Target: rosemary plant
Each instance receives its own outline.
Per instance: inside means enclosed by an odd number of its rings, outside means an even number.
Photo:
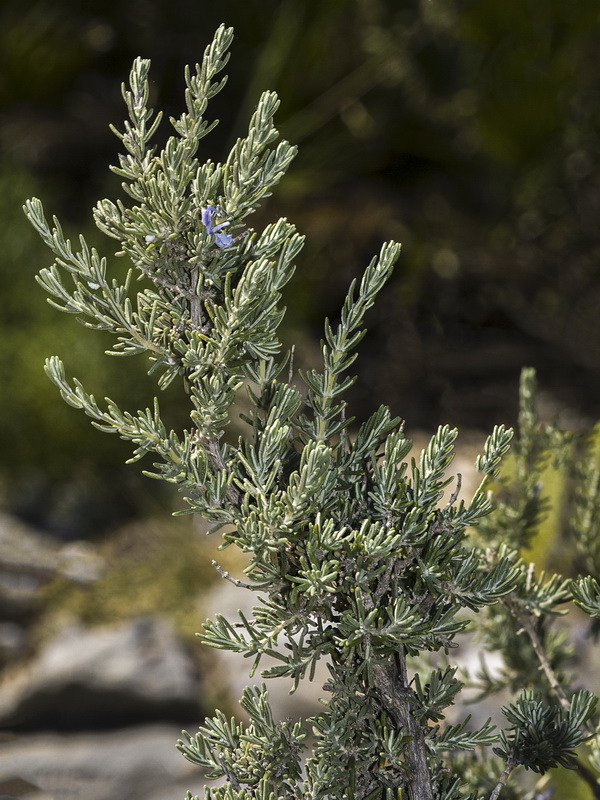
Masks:
[[[272,92],[262,94],[245,138],[238,139],[224,164],[198,160],[199,142],[216,125],[204,119],[208,103],[222,88],[233,31],[221,25],[196,70],[186,69],[185,111],[170,123],[175,131],[161,150],[151,143],[162,116],[148,108],[148,60],[137,58],[123,93],[129,116],[118,136],[125,151],[113,171],[122,177],[127,200],[101,200],[93,210],[97,227],[115,241],[132,268],[123,283],[109,275],[108,262],[82,238],[74,248],[55,219],[50,227],[38,199],[27,202],[26,214],[56,257],[52,267],[41,270],[38,280],[60,310],[76,315],[81,324],[113,334],[112,356],[145,355],[161,389],[176,380],[189,398],[190,424],[184,431],[167,429],[156,398],[150,407],[130,413],[108,398],[100,404],[78,380],[69,381],[59,358],[49,358],[45,370],[68,403],[84,411],[101,431],[118,434],[133,445],[133,461],[150,454],[156,461],[147,474],[180,487],[191,513],[200,514],[221,530],[223,547],[235,546],[251,557],[243,580],[221,574],[257,596],[252,616],[207,620],[200,636],[207,646],[230,650],[252,659],[251,678],[267,654],[277,663],[259,673],[266,683],[245,688],[241,702],[249,721],[241,723],[218,711],[193,735],[185,733],[178,749],[217,783],[205,789],[207,800],[367,799],[454,800],[459,798],[540,797],[539,790],[509,779],[518,767],[541,774],[558,765],[577,769],[600,796],[595,776],[600,768],[594,694],[573,687],[560,667],[564,647],[550,631],[558,606],[572,598],[589,616],[600,618],[600,586],[593,576],[570,582],[536,573],[518,556],[542,511],[537,483],[550,442],[534,416],[532,372],[523,373],[520,433],[514,449],[517,474],[495,511],[491,493],[514,433],[501,425],[493,430],[476,465],[482,481],[470,500],[460,499],[460,476],[448,477],[458,431],[441,426],[421,454],[411,458],[402,423],[384,405],[357,427],[347,413],[344,395],[354,380],[348,374],[364,331],[365,316],[389,278],[401,245],[387,242],[348,292],[338,322],[325,321],[321,367],[297,374],[278,337],[282,290],[291,278],[304,240],[285,218],[256,232],[246,221],[287,170],[296,148],[278,138],[272,121],[279,102]],[[516,694],[504,709],[505,725],[471,724],[466,714],[452,725],[446,715],[468,682],[453,656],[469,631],[479,630],[483,647],[503,653],[503,672],[493,677],[484,667],[477,679],[485,694],[506,687]],[[329,669],[321,711],[309,719],[279,720],[271,712],[266,681],[291,680],[292,689],[312,678],[321,659]],[[587,469],[577,518],[590,574],[600,570],[600,551],[597,544],[599,471]],[[236,441],[224,434],[240,392],[248,393],[245,434]],[[576,752],[587,739],[593,745],[592,762],[586,766]]]

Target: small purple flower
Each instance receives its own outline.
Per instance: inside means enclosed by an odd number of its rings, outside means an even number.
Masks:
[[[215,242],[219,248],[224,248],[229,247],[233,242],[233,236],[225,232],[218,232],[215,237]]]
[[[220,248],[225,248],[230,246],[234,240],[232,235],[221,230],[231,223],[226,221],[213,226],[213,216],[222,217],[228,214],[222,208],[212,205],[201,208],[201,221],[209,235],[214,235],[216,245]]]

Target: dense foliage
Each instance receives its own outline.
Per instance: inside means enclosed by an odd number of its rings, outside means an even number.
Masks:
[[[350,281],[387,238],[404,242],[403,257],[372,317],[350,398],[361,419],[374,412],[373,396],[407,419],[408,428],[434,429],[439,420],[485,430],[516,418],[516,387],[521,363],[534,363],[545,387],[561,405],[593,415],[600,399],[596,313],[598,302],[598,96],[600,73],[596,0],[531,7],[518,0],[473,3],[382,0],[232,0],[219,4],[137,0],[131,3],[63,0],[5,1],[0,6],[0,189],[4,225],[0,228],[5,304],[20,311],[1,315],[0,377],[5,387],[0,422],[6,504],[41,527],[71,537],[91,535],[148,506],[152,493],[125,468],[111,481],[124,449],[118,442],[95,442],[83,424],[69,417],[39,378],[39,361],[52,352],[68,352],[67,367],[130,406],[141,404],[151,385],[102,357],[106,335],[77,339],[67,321],[50,321],[42,299],[30,293],[33,268],[40,257],[17,211],[22,199],[33,194],[51,199],[67,231],[83,229],[89,244],[100,244],[85,212],[94,198],[117,191],[104,170],[115,148],[107,123],[121,116],[118,83],[138,52],[153,59],[151,90],[171,114],[176,114],[184,64],[198,59],[198,47],[223,19],[235,27],[237,60],[231,65],[229,91],[214,98],[213,111],[223,124],[203,142],[203,156],[222,161],[264,88],[275,88],[283,101],[277,118],[287,138],[301,147],[295,163],[261,220],[289,216],[307,236],[303,269],[284,292],[289,311],[282,328],[282,339],[299,343],[298,363],[312,368],[323,316],[334,316]],[[169,398],[169,411],[184,416],[174,393]]]
[[[385,243],[359,280],[352,282],[337,323],[326,321],[319,368],[296,370],[293,350],[284,352],[277,332],[284,314],[280,299],[304,240],[285,218],[254,231],[247,221],[288,168],[296,149],[279,138],[272,119],[279,102],[274,92],[263,92],[244,138],[237,139],[224,162],[198,159],[199,142],[217,124],[206,119],[207,103],[222,90],[233,30],[221,25],[196,70],[186,69],[185,112],[170,121],[175,132],[160,149],[152,141],[162,117],[149,108],[149,60],[136,59],[124,95],[129,117],[119,135],[124,151],[113,171],[122,178],[128,201],[101,200],[93,212],[98,229],[118,242],[118,254],[131,266],[123,277],[110,275],[107,260],[81,236],[74,248],[56,219],[50,227],[38,199],[27,202],[27,215],[56,258],[52,267],[40,270],[39,281],[55,305],[87,326],[113,334],[112,356],[146,355],[160,389],[176,383],[190,404],[188,427],[169,428],[156,398],[149,408],[125,412],[111,398],[99,403],[77,378],[70,382],[58,357],[49,358],[45,369],[67,403],[85,411],[96,427],[131,442],[134,461],[150,454],[156,461],[146,474],[179,487],[191,513],[201,514],[222,531],[223,547],[235,546],[250,557],[243,581],[214,565],[224,578],[258,595],[252,618],[207,620],[201,636],[205,643],[252,659],[252,677],[267,654],[278,662],[260,673],[266,679],[291,680],[292,689],[313,676],[318,660],[326,660],[329,671],[322,711],[303,721],[276,720],[271,712],[266,685],[246,688],[241,703],[250,721],[228,720],[220,711],[178,744],[185,756],[225,783],[205,789],[207,798],[408,798],[418,800],[499,797],[517,767],[543,775],[558,765],[577,771],[600,797],[596,696],[573,683],[565,668],[570,650],[552,624],[561,606],[571,600],[593,619],[600,617],[596,511],[600,482],[591,449],[585,447],[572,516],[573,530],[585,559],[586,577],[571,581],[537,572],[518,555],[544,510],[538,483],[549,453],[566,449],[568,438],[540,425],[535,412],[533,371],[522,373],[520,426],[514,449],[514,474],[495,509],[491,492],[514,433],[501,425],[494,428],[476,465],[482,480],[470,500],[460,498],[460,476],[448,477],[458,431],[442,425],[419,456],[413,458],[400,421],[383,405],[355,429],[345,398],[365,317],[388,280],[401,246]],[[489,720],[471,725],[465,712],[451,724],[447,711],[473,681],[486,694],[510,690],[500,729]],[[455,654],[466,632],[477,633],[485,649],[501,654],[501,670],[459,671]],[[225,435],[230,418],[241,408],[245,429],[238,438]],[[540,794],[517,781],[506,790],[523,799]],[[580,745],[592,743],[590,767],[580,758]]]

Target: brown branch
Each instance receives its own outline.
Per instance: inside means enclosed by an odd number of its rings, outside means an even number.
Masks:
[[[222,471],[229,471],[223,457],[217,438],[213,435],[209,436],[206,435],[198,438],[205,447],[212,467],[217,470]],[[240,506],[242,497],[241,492],[235,486],[230,485],[227,494],[227,500],[236,510]]]
[[[458,498],[461,489],[462,483],[462,477],[461,473],[457,473],[456,478],[456,486],[443,510],[448,512],[454,504]]]
[[[192,325],[197,330],[201,329],[202,323],[202,308],[201,299],[197,293],[197,288],[199,277],[199,270],[196,265],[191,272],[191,285],[193,291],[189,293],[190,303],[190,317]]]
[[[580,778],[587,784],[596,800],[600,800],[600,785],[598,781],[598,776],[579,759],[578,759],[576,771]]]
[[[490,796],[489,800],[496,800],[499,796],[502,789],[503,789],[516,765],[515,765],[511,759],[509,759],[502,774],[501,775],[491,795]]]
[[[560,684],[545,653],[543,645],[532,621],[530,614],[522,609],[508,596],[503,599],[504,605],[519,624],[527,635],[537,656],[540,666],[563,708],[568,711],[570,708],[570,703],[563,688]]]
[[[545,653],[543,645],[529,613],[518,607],[516,603],[511,600],[510,596],[503,599],[505,606],[522,627],[523,631],[527,634],[545,675],[551,687],[558,698],[561,705],[567,712],[570,708],[570,702],[564,690],[558,680]],[[596,800],[600,800],[600,786],[597,776],[578,758],[576,770],[579,775],[590,788]],[[496,795],[492,795],[489,800],[495,800]],[[586,725],[587,730],[591,729]]]
[[[396,664],[388,663],[373,663],[372,670],[376,685],[383,706],[398,728],[406,731],[410,738],[406,746],[405,757],[409,775],[407,790],[409,800],[434,800],[432,780],[427,762],[427,749],[423,729],[415,717],[416,697],[408,685],[404,653],[402,649],[398,654]]]

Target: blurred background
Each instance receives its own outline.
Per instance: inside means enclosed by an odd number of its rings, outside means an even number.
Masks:
[[[156,391],[142,363],[104,357],[109,341],[49,307],[33,276],[52,259],[21,212],[26,198],[39,196],[73,239],[80,232],[110,258],[115,247],[92,226],[91,207],[100,197],[121,197],[119,180],[108,171],[120,148],[108,124],[121,125],[125,113],[119,89],[137,55],[152,59],[152,104],[177,117],[183,107],[183,66],[197,62],[221,21],[236,28],[227,87],[208,107],[221,124],[205,141],[201,156],[222,160],[245,127],[262,90],[275,89],[282,99],[277,119],[282,135],[300,147],[297,159],[253,226],[287,215],[308,238],[286,298],[285,340],[296,343],[298,364],[316,361],[324,316],[335,317],[349,285],[388,238],[403,242],[403,253],[391,283],[371,313],[350,399],[352,413],[361,420],[383,402],[405,420],[409,436],[448,423],[460,426],[465,442],[480,441],[493,424],[516,422],[518,373],[524,364],[537,368],[545,411],[572,429],[594,424],[600,395],[600,58],[600,11],[597,1],[443,0],[223,0],[219,3],[149,0],[30,0],[1,0],[0,7],[0,388],[1,597],[0,658],[5,674],[0,690],[0,724],[12,732],[64,732],[196,719],[218,694],[193,638],[221,586],[205,565],[208,543],[196,521],[168,518],[182,500],[126,463],[128,446],[93,429],[85,417],[64,404],[42,371],[43,359],[56,353],[97,396],[111,395],[124,408],[146,407]],[[174,664],[137,700],[124,684],[106,685],[106,675],[126,672],[111,661],[128,640],[144,657],[129,664],[132,686],[146,668],[154,642],[157,662],[169,636],[181,647],[181,687],[167,691]],[[80,671],[48,678],[48,665],[59,641],[96,655]],[[45,779],[6,768],[0,755],[0,794],[35,797]],[[171,390],[161,402],[174,422],[186,418],[181,399]],[[81,645],[93,633],[124,637],[112,643]],[[55,662],[78,661],[68,648]]]

